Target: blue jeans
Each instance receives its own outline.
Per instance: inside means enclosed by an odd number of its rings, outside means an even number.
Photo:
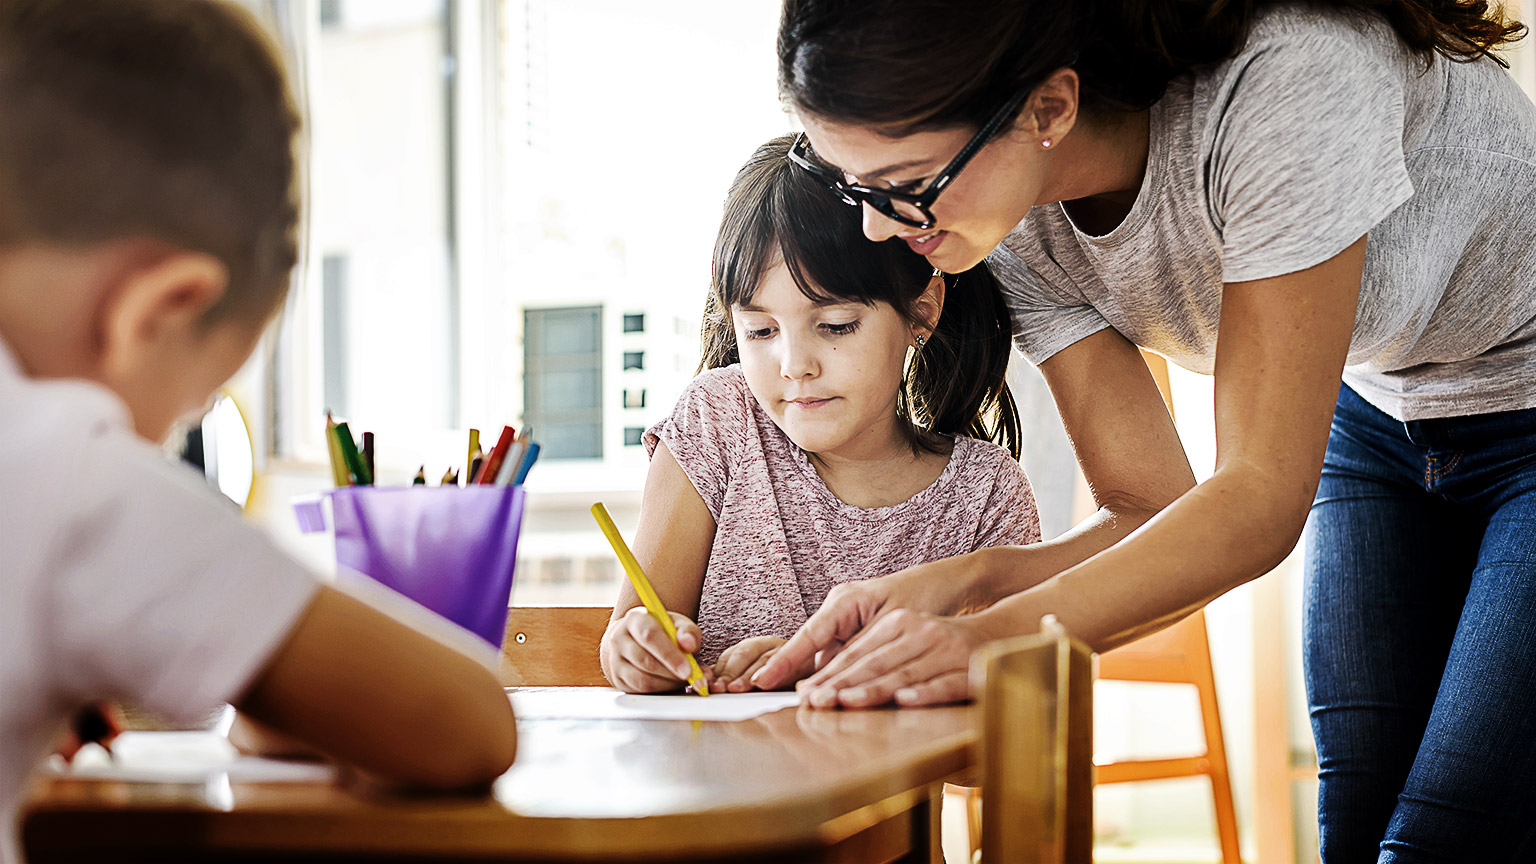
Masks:
[[[1398,422],[1344,386],[1339,396],[1318,492],[1305,529],[1306,567],[1304,657],[1310,715],[1318,751],[1320,838],[1324,864],[1536,861],[1532,827],[1536,812],[1536,409],[1421,421]]]

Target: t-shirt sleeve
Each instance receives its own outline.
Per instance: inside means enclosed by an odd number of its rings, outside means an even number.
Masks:
[[[1213,118],[1214,137],[1207,170],[1212,216],[1221,234],[1223,282],[1236,282],[1267,278],[1307,269],[1335,256],[1368,232],[1414,193],[1403,153],[1404,93],[1387,60],[1368,50],[1362,34],[1340,29],[1329,32],[1286,32],[1266,39],[1232,61],[1217,94],[1220,115]]]
[[[307,608],[319,584],[310,572],[284,553],[190,471],[166,463],[159,451],[121,431],[93,444],[77,466],[72,507],[51,545],[50,586],[55,681],[65,698],[121,697],[173,721],[192,722],[204,718],[214,706],[242,694]]]
[[[752,420],[750,409],[752,397],[738,367],[708,370],[696,377],[684,391],[670,416],[651,427],[642,438],[649,456],[654,454],[658,441],[664,442],[699,494],[714,519],[718,522],[732,472],[745,445],[745,437]]]
[[[1037,542],[1042,538],[1036,503],[1026,476],[1020,464],[999,448],[996,452],[996,479],[992,487],[977,534],[976,549],[1007,545],[1025,545]]]
[[[1090,335],[1111,326],[1101,313],[1082,297],[1052,285],[1046,275],[1032,270],[1010,246],[1033,241],[1022,233],[1031,229],[1025,227],[991,252],[985,262],[1001,285],[1011,315],[1014,343],[1031,363],[1038,366],[1056,353]]]

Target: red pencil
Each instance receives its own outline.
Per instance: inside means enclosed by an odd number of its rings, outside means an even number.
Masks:
[[[494,483],[501,465],[505,459],[512,444],[515,439],[515,430],[509,426],[504,426],[496,444],[489,455],[483,460],[481,468],[471,482],[477,484]]]

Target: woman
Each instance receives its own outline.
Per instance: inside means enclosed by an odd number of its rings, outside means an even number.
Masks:
[[[834,657],[803,685],[812,706],[911,704],[963,699],[969,652],[988,639],[1033,631],[1045,612],[1100,651],[1154,630],[1278,564],[1306,528],[1306,671],[1319,760],[1324,860],[1382,860],[1507,860],[1527,837],[1536,766],[1536,520],[1536,111],[1488,51],[1524,34],[1479,2],[1193,3],[1174,0],[1110,3],[787,0],[779,38],[781,88],[807,130],[791,157],[861,209],[870,240],[899,236],[943,271],[960,272],[986,258],[1009,290],[1017,343],[1045,375],[1101,510],[1051,543],[983,551],[838,589],[754,681],[767,688],[819,651]],[[1214,376],[1218,455],[1214,476],[1197,486],[1137,345]]]

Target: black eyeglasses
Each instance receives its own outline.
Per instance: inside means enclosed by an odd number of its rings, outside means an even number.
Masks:
[[[904,225],[924,230],[934,227],[935,221],[931,208],[943,190],[956,178],[966,165],[1019,110],[1029,95],[1026,91],[1014,97],[989,119],[922,193],[911,193],[873,187],[847,182],[840,172],[816,160],[803,133],[799,135],[787,155],[790,161],[820,179],[847,204],[854,206],[867,203],[884,216]]]

